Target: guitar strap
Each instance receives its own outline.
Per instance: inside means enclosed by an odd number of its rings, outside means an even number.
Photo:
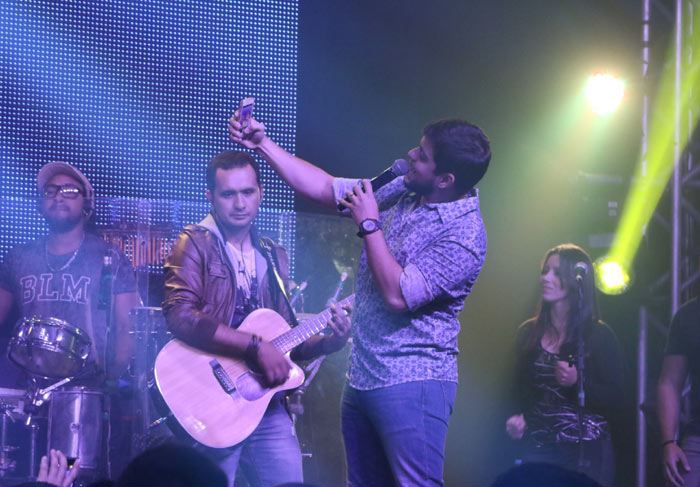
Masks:
[[[271,240],[260,236],[255,226],[251,226],[250,232],[252,245],[258,248],[268,264],[268,271],[273,275],[271,280],[275,284],[271,284],[279,293],[290,318],[290,326],[295,327],[299,325],[294,310],[289,302],[283,280],[281,276],[279,261],[277,254]],[[233,266],[225,249],[225,243],[219,242],[221,251],[230,269],[233,270]],[[214,211],[211,213],[219,231],[225,240],[225,233],[223,227]]]
[[[271,241],[263,237],[258,237],[257,232],[250,232],[255,235],[264,256],[268,263],[269,271],[272,275],[274,283],[273,285],[278,292],[283,302],[283,304],[287,309],[291,321],[290,325],[295,328],[298,324],[294,311],[288,299],[287,294],[281,274],[280,269],[279,258],[276,250]]]

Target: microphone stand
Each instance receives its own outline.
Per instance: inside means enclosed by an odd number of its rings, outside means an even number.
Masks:
[[[307,285],[307,281],[304,281],[296,287],[292,292],[292,296],[290,300],[290,305],[293,307],[296,301],[301,297],[302,306],[302,313],[303,311],[304,300],[303,297],[303,292]]]
[[[348,276],[348,272],[342,272],[340,278],[333,295],[328,299],[326,303],[326,307],[329,307],[337,302],[341,291],[343,287],[344,283]]]
[[[583,429],[584,425],[583,418],[583,413],[585,405],[585,400],[584,381],[585,375],[584,352],[584,340],[583,333],[584,323],[580,323],[577,332],[577,350],[576,355],[577,377],[577,386],[578,390],[577,399],[578,440],[579,445],[578,460],[578,469],[581,473],[588,466],[588,462],[584,459],[583,436]],[[583,292],[583,280],[577,280],[578,304],[581,308]]]
[[[113,321],[114,305],[114,287],[118,264],[114,259],[113,251],[109,248],[103,257],[103,265],[101,273],[98,303],[98,309],[106,311],[105,322],[108,333],[108,339],[116,344],[114,350],[116,353],[117,334],[116,325]],[[106,430],[106,439],[103,438],[100,447],[103,459],[100,466],[98,466],[98,471],[104,469],[107,477],[111,477],[112,470],[110,441],[111,439],[111,426],[110,422],[111,406],[109,395],[104,397],[106,401],[104,414],[107,418],[105,422]],[[107,356],[105,356],[104,361],[101,365],[103,370],[105,385],[109,376],[109,369],[107,361]]]

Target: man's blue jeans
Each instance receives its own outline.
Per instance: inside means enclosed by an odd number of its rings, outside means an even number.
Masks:
[[[286,483],[303,482],[302,459],[300,449],[297,438],[294,433],[294,426],[283,403],[284,399],[284,392],[274,395],[259,425],[248,438],[241,443],[231,448],[223,449],[206,448],[206,450],[226,473],[229,478],[229,486],[233,486],[239,464],[249,484],[254,487],[271,487]]]
[[[346,385],[342,402],[342,426],[348,466],[348,487],[425,486],[443,486],[444,449],[449,419],[453,408],[457,384],[453,382],[432,380],[405,383],[366,391],[357,390]]]

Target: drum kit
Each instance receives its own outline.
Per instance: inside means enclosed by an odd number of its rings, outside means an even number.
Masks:
[[[7,357],[27,375],[27,389],[0,389],[0,485],[12,485],[11,479],[23,479],[35,477],[38,469],[37,456],[44,455],[50,449],[60,449],[69,460],[81,459],[81,471],[89,477],[109,476],[109,398],[102,388],[76,385],[89,368],[88,359],[91,349],[91,340],[83,330],[57,318],[30,317],[17,323],[7,349]],[[135,353],[130,367],[131,385],[134,393],[133,410],[127,413],[137,420],[132,433],[142,433],[147,430],[151,417],[147,393],[151,367],[160,348],[169,338],[160,308],[134,308],[131,313],[131,334],[136,342]]]

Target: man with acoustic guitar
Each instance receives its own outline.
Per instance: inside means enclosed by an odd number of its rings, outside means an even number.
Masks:
[[[239,464],[251,486],[260,487],[302,481],[302,466],[300,449],[284,404],[284,390],[272,394],[276,388],[282,388],[297,368],[284,354],[285,349],[264,330],[267,320],[255,325],[254,317],[276,312],[289,324],[297,323],[284,291],[288,275],[288,256],[282,247],[259,235],[252,224],[262,200],[263,193],[257,161],[248,152],[226,151],[212,158],[207,169],[207,198],[211,204],[211,212],[200,224],[187,226],[177,239],[165,266],[166,278],[163,310],[170,330],[184,345],[184,354],[172,354],[173,360],[166,362],[169,343],[156,361],[156,379],[161,390],[170,388],[175,391],[167,402],[177,419],[191,435],[205,445],[220,447],[210,449],[233,484]],[[340,350],[347,342],[350,325],[347,311],[333,308],[329,323],[332,333],[323,337],[313,336],[291,351],[292,360],[308,359]],[[247,418],[247,411],[233,413],[237,404],[256,407],[249,394],[269,397],[269,405],[263,407],[260,419],[251,417],[251,434],[229,448],[221,447],[232,443],[221,437],[228,423]],[[210,409],[212,418],[224,418],[219,426],[213,426],[199,417],[195,422],[191,417]],[[182,381],[188,371],[197,369],[201,361],[204,372],[202,380]],[[179,391],[184,402],[195,400],[194,412],[178,412]],[[209,392],[199,388],[210,379],[217,395],[207,400]],[[219,397],[223,399],[220,410],[211,409]],[[167,375],[168,369],[183,368],[181,373]],[[182,385],[168,385],[181,379]],[[231,372],[238,366],[243,373]],[[260,389],[251,392],[250,385]],[[234,359],[228,366],[227,358]]]

